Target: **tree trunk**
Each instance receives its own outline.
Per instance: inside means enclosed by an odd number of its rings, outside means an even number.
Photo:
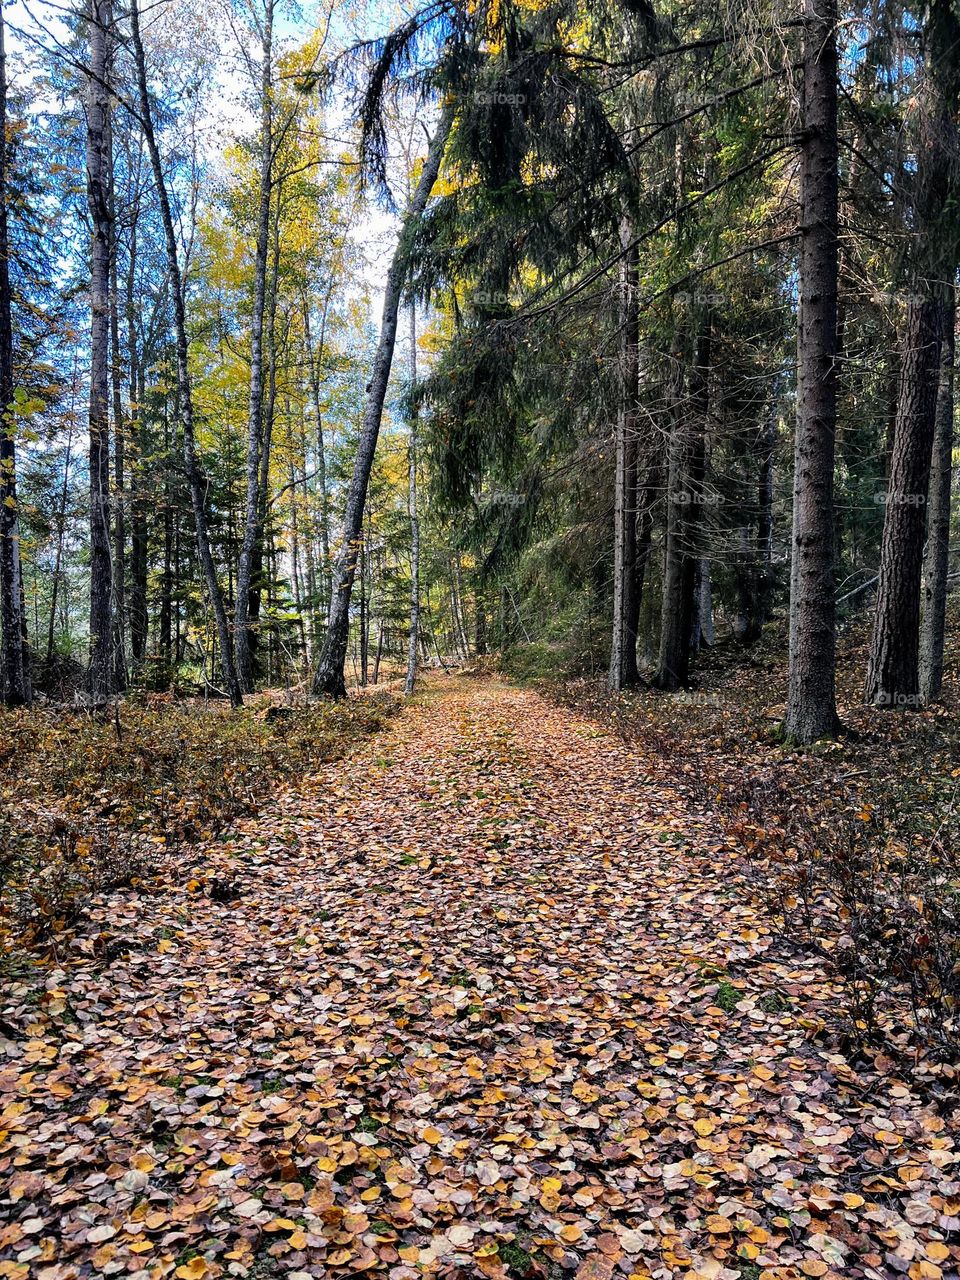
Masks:
[[[350,603],[357,562],[367,491],[374,458],[396,341],[398,311],[408,264],[410,243],[437,178],[452,120],[452,110],[447,106],[438,126],[422,169],[413,198],[405,215],[401,233],[386,280],[382,323],[346,505],[341,543],[333,573],[333,588],[328,629],[314,682],[314,693],[340,698],[345,696],[344,669],[349,633]]]
[[[703,564],[702,550],[705,501],[706,444],[709,421],[709,387],[712,341],[712,318],[709,312],[702,317],[695,350],[691,391],[691,420],[688,455],[689,497],[684,518],[684,586],[682,606],[683,616],[689,619],[688,658],[699,651],[701,640],[701,603],[703,591]],[[709,601],[709,566],[707,566],[707,585]]]
[[[359,567],[360,583],[359,606],[359,636],[360,664],[359,687],[367,686],[368,666],[369,634],[369,614],[367,589],[368,585],[368,567],[369,545],[367,538],[362,538],[360,546],[360,558]]]
[[[159,615],[159,651],[163,658],[164,666],[168,672],[173,664],[173,560],[174,530],[173,449],[170,430],[169,405],[165,396],[164,407],[164,465],[163,558]],[[179,395],[176,399],[176,416],[179,417]]]
[[[109,29],[111,25],[110,0],[89,0],[87,19],[89,50],[89,73],[87,79],[87,123],[86,142],[87,198],[91,224],[90,265],[89,491],[90,560],[89,691],[94,704],[108,699],[113,683],[112,640],[112,579],[110,509],[109,367],[110,348],[110,266],[112,230],[110,195],[112,162],[109,121],[111,105],[107,86]]]
[[[194,517],[198,554],[204,575],[210,607],[214,615],[225,689],[234,707],[242,705],[242,693],[235,669],[226,611],[210,545],[205,508],[206,484],[196,456],[184,295],[177,242],[162,163],[154,132],[144,54],[139,25],[138,0],[132,0],[130,11],[132,37],[136,66],[141,123],[150,156],[163,227],[168,269],[171,281],[176,343],[177,368],[184,460]]]
[[[919,681],[919,641],[920,593],[927,495],[937,400],[936,370],[940,360],[943,320],[941,303],[934,299],[909,303],[895,438],[887,493],[874,625],[866,687],[866,701],[883,708],[917,708],[920,704]]]
[[[130,615],[131,650],[135,670],[141,669],[146,656],[148,632],[147,580],[148,576],[148,545],[147,500],[144,490],[144,470],[147,451],[147,430],[144,409],[144,375],[139,357],[135,294],[136,225],[135,216],[131,230],[130,253],[126,282],[126,303],[129,367],[130,440],[136,443],[131,478],[131,576]]]
[[[126,554],[125,485],[125,429],[122,396],[123,375],[121,354],[118,300],[118,243],[116,229],[116,199],[113,167],[111,163],[110,211],[110,327],[114,457],[113,528],[113,628],[114,685],[117,690],[126,690],[128,683],[126,652]]]
[[[63,480],[60,489],[60,499],[56,520],[57,538],[54,564],[52,573],[51,596],[48,625],[45,665],[48,671],[52,668],[55,639],[56,617],[62,568],[65,546],[66,516],[70,487],[70,468],[72,459],[75,404],[77,385],[77,360],[75,352],[73,375],[71,385],[71,403],[68,421],[68,431],[64,462]]]
[[[682,350],[677,349],[678,367],[674,424],[671,434],[668,487],[668,524],[665,551],[664,591],[662,604],[660,657],[655,683],[660,689],[675,690],[688,685],[693,623],[697,607],[697,576],[704,489],[705,455],[705,433],[708,409],[711,336],[711,317],[705,315],[696,342],[689,410],[682,405]]]
[[[918,708],[921,704],[919,627],[925,521],[941,368],[941,355],[948,311],[947,295],[957,272],[957,237],[953,202],[958,171],[958,139],[953,113],[960,88],[960,23],[933,6],[925,33],[917,155],[914,239],[908,250],[912,293],[905,326],[896,420],[887,492],[874,624],[865,690],[866,702],[882,708]]]
[[[639,340],[638,288],[638,253],[632,220],[625,216],[620,227],[621,245],[629,250],[622,263],[620,285],[620,347],[614,502],[614,546],[613,625],[608,685],[611,690],[618,691],[636,684],[639,677],[637,665],[637,635],[640,602],[637,590],[637,531]]]
[[[22,581],[16,479],[16,423],[12,411],[15,391],[14,384],[12,309],[7,211],[6,132],[7,85],[3,11],[0,0],[0,152],[0,628],[2,635],[0,689],[6,706],[29,705],[32,697],[26,647],[24,642],[25,608]]]
[[[323,585],[324,618],[328,615],[331,601],[331,569],[329,535],[329,502],[327,482],[323,416],[320,389],[320,375],[324,352],[327,309],[331,298],[332,282],[325,301],[318,347],[314,349],[311,330],[309,304],[305,294],[302,301],[307,362],[316,424],[316,476],[320,502],[321,574]]]
[[[689,640],[689,617],[683,618],[683,585],[684,559],[683,550],[685,505],[689,496],[686,486],[686,455],[684,429],[682,422],[684,370],[683,342],[679,334],[673,346],[674,386],[670,408],[670,432],[667,451],[666,519],[664,533],[664,561],[662,591],[660,646],[658,668],[654,681],[655,687],[674,692],[686,683]]]
[[[264,432],[263,410],[264,388],[263,350],[264,322],[267,299],[267,273],[269,252],[273,157],[272,49],[274,0],[266,0],[262,38],[261,99],[258,212],[254,267],[254,291],[251,321],[251,355],[248,409],[245,522],[237,573],[235,627],[236,667],[244,691],[251,692],[254,686],[253,644],[249,629],[250,597],[256,549],[262,535],[259,500],[261,456]]]
[[[761,630],[770,617],[774,583],[772,566],[773,536],[774,458],[776,439],[776,398],[774,398],[766,418],[761,443],[761,453],[758,483],[758,516],[757,537],[759,625]]]
[[[954,293],[947,306],[936,414],[936,422],[929,491],[927,535],[923,569],[923,604],[920,637],[920,695],[925,706],[939,699],[942,687],[951,505],[952,461],[954,437],[954,398],[956,305]]]
[[[485,657],[488,653],[488,622],[487,605],[484,586],[481,580],[476,589],[476,615],[475,638],[476,653],[477,657]]]
[[[408,511],[411,541],[411,566],[410,615],[406,674],[404,692],[406,697],[413,694],[416,682],[420,615],[420,531],[417,492],[418,413],[415,404],[412,409],[409,428],[408,457]],[[415,302],[410,303],[410,354],[409,361],[410,395],[414,396],[417,380],[417,331]]]
[[[789,686],[784,731],[788,738],[805,745],[838,732],[835,693],[834,478],[837,384],[838,182],[836,0],[805,0],[802,109],[803,125],[801,181],[801,245],[798,356],[798,415],[795,442],[790,622]]]

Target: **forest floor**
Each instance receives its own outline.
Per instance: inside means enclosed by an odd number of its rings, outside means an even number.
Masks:
[[[313,1277],[382,1273],[396,1280],[438,1276],[714,1277],[723,1280],[808,1277],[952,1277],[960,1259],[960,1182],[948,1123],[887,1063],[853,1066],[824,1032],[838,992],[819,958],[777,939],[731,842],[695,803],[673,791],[673,761],[642,753],[576,710],[494,680],[434,677],[414,704],[351,756],[281,789],[271,803],[210,841],[181,848],[164,879],[95,897],[65,943],[56,968],[24,969],[8,986],[2,1008],[0,1152],[0,1275],[55,1280],[91,1275]]]

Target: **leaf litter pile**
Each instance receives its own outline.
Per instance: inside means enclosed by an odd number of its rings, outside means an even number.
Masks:
[[[167,868],[163,887],[124,888],[95,900],[54,967],[9,982],[1,1010],[0,1275],[56,1280],[89,1275],[206,1277],[511,1276],[778,1278],[783,1277],[954,1277],[960,1257],[960,1185],[950,1125],[883,1065],[853,1068],[822,1032],[836,993],[819,960],[778,943],[742,880],[735,851],[657,778],[657,767],[574,712],[497,683],[455,680],[433,689],[357,755],[278,793],[272,806]]]

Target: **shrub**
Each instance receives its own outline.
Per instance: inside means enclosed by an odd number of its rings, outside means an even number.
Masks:
[[[115,721],[43,709],[0,713],[0,918],[8,938],[31,944],[54,942],[57,932],[75,917],[90,894],[136,880],[148,873],[159,854],[174,852],[184,843],[212,836],[235,818],[251,813],[280,780],[298,776],[346,753],[353,743],[381,727],[400,705],[396,698],[375,696],[284,710],[281,716],[249,706],[233,714],[220,706],[149,699],[124,703]]]

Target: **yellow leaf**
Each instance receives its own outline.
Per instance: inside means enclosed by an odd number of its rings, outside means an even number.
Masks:
[[[176,1269],[175,1275],[183,1280],[201,1280],[206,1274],[209,1268],[207,1260],[201,1256],[197,1256]]]

